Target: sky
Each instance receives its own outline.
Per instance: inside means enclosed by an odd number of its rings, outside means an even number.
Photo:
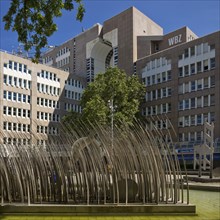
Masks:
[[[55,19],[58,26],[58,31],[53,34],[48,40],[48,44],[52,46],[59,45],[68,40],[81,33],[83,29],[85,30],[97,23],[103,24],[104,21],[133,6],[140,10],[142,12],[163,28],[165,34],[173,31],[185,26],[187,26],[197,35],[201,37],[214,32],[220,30],[220,0],[143,0],[83,0],[86,11],[84,18],[82,22],[76,21],[75,17],[76,13],[76,10],[69,12],[63,12],[63,17]],[[4,23],[2,22],[2,18],[6,13],[9,8],[11,0],[0,0],[0,16],[1,20],[0,27],[0,49],[11,52],[17,49],[19,45],[16,32],[6,31],[4,29]]]

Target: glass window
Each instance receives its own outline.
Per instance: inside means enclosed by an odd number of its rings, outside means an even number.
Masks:
[[[197,97],[197,108],[202,107],[202,98],[201,97]]]
[[[201,90],[202,88],[202,79],[198,79],[200,80],[197,80],[197,90]]]
[[[187,65],[185,66],[184,67],[184,76],[188,76],[189,74],[189,66]]]
[[[203,46],[203,53],[207,53],[208,51],[208,43],[204,43]]]
[[[195,64],[194,63],[190,65],[190,72],[191,74],[195,74]]]
[[[188,82],[186,83],[185,84],[185,93],[190,92],[189,90],[190,86],[190,83]]]
[[[202,66],[201,61],[199,62],[197,62],[197,73],[201,72],[202,70]]]
[[[191,115],[190,119],[191,117],[191,123],[190,121],[191,126],[194,126],[195,124],[195,115]]]
[[[195,54],[195,47],[194,46],[190,48],[190,56],[194,56]]]
[[[189,57],[189,53],[188,50],[189,52],[188,48],[184,50],[184,57],[187,58]]]
[[[201,51],[202,45],[200,44],[201,45],[197,45],[196,50],[196,54],[199,55],[201,54]]]
[[[209,86],[209,78],[207,77],[205,78],[204,79],[204,88],[208,88]]]
[[[189,109],[189,100],[187,100],[189,99],[185,100],[185,109]]]
[[[196,82],[195,81],[191,81],[191,91],[195,91],[196,87]]]
[[[210,61],[210,69],[214,69],[215,67],[215,58],[211,58]]]
[[[210,105],[215,105],[215,94],[211,94],[210,97]]]
[[[204,100],[203,101],[204,107],[207,107],[209,104],[209,99],[207,94],[205,97],[204,95]]]
[[[211,83],[211,87],[214,87],[215,85],[215,76],[211,76],[210,79]]]
[[[183,67],[180,67],[179,70],[179,77],[183,77]]]
[[[191,108],[195,108],[195,98],[191,98]]]
[[[208,59],[207,59],[203,61],[203,70],[206,71],[207,71],[209,67],[208,64]]]

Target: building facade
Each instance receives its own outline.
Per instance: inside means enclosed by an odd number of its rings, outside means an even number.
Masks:
[[[17,144],[21,145],[34,144],[45,144],[49,136],[53,137],[59,134],[59,125],[62,118],[66,113],[65,109],[71,108],[66,101],[67,97],[72,100],[71,109],[80,112],[79,100],[80,100],[83,89],[83,84],[76,77],[74,81],[68,79],[70,73],[44,65],[32,63],[32,61],[21,57],[4,52],[0,52],[0,117],[0,144]]]
[[[182,142],[202,142],[204,122],[215,123],[215,139],[220,138],[220,113],[219,109],[220,103],[220,74],[219,70],[220,32],[216,32],[203,37],[199,37],[186,27],[181,28],[165,35],[163,33],[163,28],[132,6],[125,11],[105,21],[102,25],[96,24],[92,27],[60,45],[47,51],[42,58],[43,64],[34,64],[29,60],[5,53],[1,53],[0,68],[1,73],[0,78],[0,129],[3,142],[15,142],[13,131],[17,134],[28,132],[28,142],[35,133],[39,135],[38,142],[46,140],[48,134],[52,135],[58,133],[58,125],[61,118],[70,110],[81,112],[79,104],[83,90],[87,83],[92,82],[97,73],[104,72],[110,66],[116,66],[124,70],[128,75],[137,74],[146,86],[146,97],[141,109],[142,113],[146,118],[149,129],[158,129],[163,133],[165,141]]]

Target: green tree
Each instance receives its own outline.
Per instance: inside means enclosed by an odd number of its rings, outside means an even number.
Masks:
[[[91,122],[97,122],[103,124],[110,124],[111,122],[112,110],[114,115],[114,123],[118,125],[123,124],[132,125],[133,122],[139,110],[140,103],[144,95],[145,90],[143,85],[139,81],[138,76],[127,76],[125,72],[116,68],[108,68],[104,74],[98,74],[93,82],[88,85],[84,92],[82,97],[81,104],[83,109],[82,116],[83,120],[88,120]]]
[[[57,29],[57,26],[54,22],[54,18],[62,16],[62,11],[65,10],[70,11],[74,9],[74,4],[78,4],[76,19],[82,21],[85,10],[81,0],[11,0],[11,4],[9,9],[7,13],[3,18],[3,22],[5,22],[5,30],[9,30],[16,31],[18,35],[18,41],[24,44],[24,47],[26,51],[30,50],[34,45],[35,49],[35,61],[37,62],[40,57],[40,52],[43,47],[47,46],[48,42],[48,37],[52,35]]]

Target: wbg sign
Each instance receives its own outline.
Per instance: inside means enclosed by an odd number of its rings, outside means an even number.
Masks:
[[[182,34],[178,35],[168,39],[168,43],[170,47],[171,46],[182,42]]]

